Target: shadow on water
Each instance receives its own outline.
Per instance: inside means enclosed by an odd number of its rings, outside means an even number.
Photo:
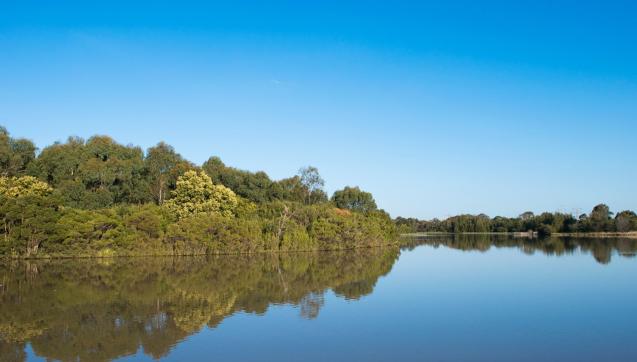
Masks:
[[[58,260],[3,263],[0,267],[0,360],[24,361],[26,343],[30,343],[34,353],[45,358],[66,361],[86,360],[105,361],[136,353],[140,347],[153,358],[165,357],[175,344],[205,327],[214,328],[227,317],[237,312],[263,314],[273,304],[292,304],[299,308],[301,318],[317,318],[324,303],[323,295],[329,289],[342,298],[354,300],[371,293],[378,279],[390,271],[399,254],[398,247],[350,251],[240,256],[162,258],[128,258],[89,260]]]
[[[609,264],[614,254],[625,257],[635,257],[637,253],[637,239],[631,238],[587,238],[565,237],[531,238],[514,238],[508,235],[490,234],[432,234],[425,236],[413,236],[405,237],[403,244],[403,250],[410,250],[421,245],[429,245],[435,247],[443,246],[449,248],[466,251],[477,251],[484,252],[494,248],[516,248],[527,254],[533,254],[537,252],[553,256],[560,256],[578,253],[591,254],[599,264]]]

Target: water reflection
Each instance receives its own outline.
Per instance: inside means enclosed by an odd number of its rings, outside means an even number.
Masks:
[[[287,303],[299,306],[301,318],[317,318],[324,303],[323,294],[328,288],[344,298],[355,299],[371,293],[378,278],[389,272],[399,254],[398,247],[343,252],[242,256],[224,256],[205,258],[142,258],[68,261],[62,260],[3,264],[0,268],[1,287],[0,292],[0,355],[7,360],[20,361],[25,359],[25,343],[30,342],[35,354],[51,359],[66,361],[86,360],[105,361],[121,356],[136,353],[141,345],[146,353],[156,359],[165,356],[176,343],[206,326],[212,328],[237,311],[261,314],[266,312],[269,305]]]
[[[540,252],[546,255],[559,256],[580,253],[591,254],[599,264],[609,264],[614,254],[625,257],[634,257],[637,253],[637,239],[631,238],[586,238],[564,237],[536,238],[514,238],[506,235],[488,234],[459,234],[455,235],[445,234],[408,237],[403,249],[410,250],[420,245],[430,245],[436,247],[443,246],[454,249],[466,251],[487,251],[491,248],[517,248],[528,255]]]
[[[379,278],[389,273],[402,251],[394,247],[339,252],[174,258],[126,258],[91,260],[52,260],[0,263],[0,361],[24,361],[27,357],[25,350],[28,344],[34,354],[51,360],[72,361],[80,360],[107,361],[123,356],[143,353],[153,358],[166,357],[176,344],[207,327],[214,329],[226,318],[238,312],[262,315],[273,305],[285,304],[295,306],[301,318],[310,319],[321,318],[321,311],[327,303],[325,293],[330,290],[341,299],[356,300],[373,292]],[[548,255],[592,254],[599,263],[608,264],[616,256],[633,257],[637,250],[637,239],[577,239],[573,238],[521,239],[489,235],[441,235],[425,237],[410,238],[402,250],[407,251],[423,245],[481,252],[494,248],[516,248],[527,254],[540,253]],[[372,321],[386,315],[397,320],[411,320],[423,312],[397,313],[407,305],[392,302],[375,311],[366,310],[365,318]],[[435,290],[436,284],[421,284],[429,286],[420,292],[429,296],[418,303],[445,297],[454,283],[446,277],[447,289]],[[427,322],[418,323],[409,331],[395,330],[401,336],[416,335],[427,330]],[[391,299],[416,293],[416,284],[408,283],[406,289],[395,289]],[[436,264],[435,260],[417,259],[418,264]],[[431,307],[439,308],[450,303],[445,301]],[[434,270],[426,274],[430,278],[436,275]],[[492,278],[489,285],[497,285]],[[426,254],[435,259],[437,254]]]

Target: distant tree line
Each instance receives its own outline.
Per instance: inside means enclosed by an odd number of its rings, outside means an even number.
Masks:
[[[420,245],[430,245],[436,247],[441,245],[459,250],[470,251],[476,250],[484,252],[492,248],[508,248],[515,247],[527,254],[532,254],[540,252],[546,255],[554,255],[559,256],[571,254],[578,252],[591,254],[598,263],[609,264],[614,255],[629,258],[637,257],[637,239],[626,237],[601,238],[591,237],[560,237],[534,238],[522,237],[512,238],[506,235],[498,234],[481,234],[474,234],[431,235],[421,236],[415,235],[402,242],[401,248],[411,250]]]
[[[119,144],[108,136],[94,136],[86,140],[76,137],[46,147],[39,152],[30,140],[12,138],[7,130],[0,127],[0,255],[27,256],[60,254],[109,255],[142,253],[177,254],[193,254],[274,250],[340,249],[386,243],[397,236],[395,226],[387,213],[378,209],[372,195],[353,186],[337,191],[330,200],[323,188],[324,182],[317,169],[311,166],[300,169],[297,175],[280,180],[273,180],[264,172],[251,172],[227,166],[217,157],[211,157],[200,167],[186,160],[170,146],[161,142],[145,151],[136,146]]]
[[[582,214],[577,217],[570,214],[557,212],[553,213],[547,212],[536,215],[532,212],[525,212],[515,218],[510,218],[498,216],[491,218],[485,214],[475,215],[460,215],[451,217],[444,220],[435,219],[431,220],[422,220],[399,217],[395,219],[396,224],[400,227],[403,232],[435,232],[458,233],[476,232],[480,233],[493,232],[521,232],[534,231],[542,235],[547,235],[555,233],[621,232],[637,231],[637,213],[627,210],[616,213],[612,213],[607,205],[599,204],[593,208],[589,214]]]

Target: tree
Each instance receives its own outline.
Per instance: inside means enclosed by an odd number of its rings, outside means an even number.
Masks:
[[[56,200],[50,197],[53,190],[45,183],[32,176],[23,176],[10,178],[0,177],[0,218],[3,224],[4,245],[0,245],[0,250],[6,252],[20,252],[27,256],[37,253],[40,244],[54,233],[56,222],[59,217]]]
[[[177,178],[186,171],[192,168],[189,162],[185,161],[178,153],[176,153],[173,147],[161,141],[155,146],[148,149],[144,162],[148,175],[150,190],[156,203],[160,205],[170,196],[170,192],[176,187]]]
[[[627,210],[618,212],[615,218],[615,224],[617,231],[621,232],[625,232],[635,230],[637,230],[637,214],[632,211]]]
[[[606,204],[597,204],[593,209],[590,214],[590,220],[592,227],[594,231],[608,231],[611,227],[611,218],[613,214],[609,208]]]
[[[346,186],[343,190],[339,190],[334,193],[331,200],[337,207],[360,212],[368,212],[377,209],[377,206],[371,193],[363,191],[361,191],[359,187],[352,187]]]
[[[233,191],[222,185],[217,185],[213,184],[211,179],[202,171],[196,171],[192,170],[186,172],[178,178],[176,188],[173,192],[172,198],[164,203],[164,206],[180,218],[202,213],[209,213],[218,214],[224,216],[234,216],[239,203],[239,199]]]
[[[298,175],[300,179],[300,183],[304,186],[306,195],[305,200],[306,204],[311,204],[319,202],[327,198],[323,190],[324,181],[320,175],[318,169],[312,166],[308,166],[300,169]]]
[[[95,205],[98,207],[109,206],[114,203],[142,203],[150,200],[147,181],[144,175],[144,153],[140,147],[120,145],[108,136],[92,136],[85,145],[89,158],[80,168],[82,179],[88,190],[97,193],[105,193],[110,195],[111,201],[105,205]]]
[[[526,220],[532,219],[535,216],[533,212],[529,211],[527,211],[518,216],[520,219],[525,221]]]
[[[260,203],[272,200],[272,191],[273,183],[266,173],[261,171],[255,173],[226,166],[219,157],[210,157],[201,167],[207,173],[215,184],[221,184],[231,189],[240,196],[254,202]]]
[[[84,145],[85,143],[83,139],[76,137],[69,137],[66,143],[56,143],[43,149],[30,169],[31,174],[38,177],[53,186],[57,187],[66,181],[79,180],[80,166],[88,159],[88,155],[86,154]]]
[[[270,192],[270,198],[273,200],[281,200],[299,202],[304,202],[306,195],[306,190],[299,176],[292,176],[294,177],[287,178],[277,181],[273,183]]]
[[[6,129],[0,126],[0,176],[15,176],[24,175],[26,172],[28,167],[35,158],[36,147],[31,141],[24,139],[15,139],[11,137]]]
[[[27,196],[45,196],[50,195],[53,190],[47,183],[43,182],[32,176],[24,176],[20,177],[0,177],[0,195],[7,197],[15,198]]]
[[[151,199],[145,172],[143,151],[138,147],[120,145],[108,136],[93,136],[86,142],[80,138],[69,138],[66,143],[57,143],[44,149],[30,169],[30,173],[53,186],[64,196],[65,204],[69,206],[91,209],[95,209],[123,203],[143,203]]]
[[[608,220],[612,217],[613,213],[610,211],[609,207],[605,204],[597,204],[593,209],[590,215],[591,219],[596,220]]]
[[[550,236],[552,232],[551,228],[547,225],[545,224],[541,224],[537,229],[538,236],[541,238]]]

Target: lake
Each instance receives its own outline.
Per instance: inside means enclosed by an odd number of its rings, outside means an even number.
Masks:
[[[346,251],[206,257],[133,258],[23,261],[3,261],[0,267],[0,351],[1,361],[111,361],[148,361],[160,358],[170,361],[216,360],[223,361],[380,361],[411,360],[454,361],[636,361],[635,342],[637,338],[637,239],[516,239],[500,236],[471,235],[441,236],[410,238],[405,246]]]

